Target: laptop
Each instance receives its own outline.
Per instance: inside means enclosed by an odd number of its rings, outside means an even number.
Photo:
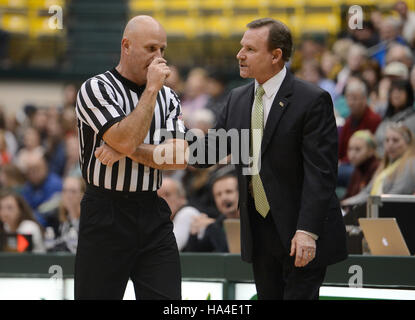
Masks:
[[[0,251],[7,252],[30,252],[33,250],[33,246],[32,235],[27,234],[13,233],[2,233],[0,236]]]
[[[241,252],[240,247],[241,249],[240,236],[240,219],[225,219],[223,222],[225,232],[228,244],[229,252],[231,253],[240,254]]]
[[[372,255],[387,255],[410,256],[410,253],[399,227],[395,218],[359,218],[359,223]]]

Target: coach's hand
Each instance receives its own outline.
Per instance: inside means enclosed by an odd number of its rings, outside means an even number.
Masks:
[[[307,264],[314,259],[316,251],[316,241],[310,236],[302,232],[296,232],[296,233],[291,242],[291,247],[290,256],[295,256],[295,263],[294,263],[296,267],[303,267],[307,265]]]
[[[161,58],[155,58],[151,63],[148,68],[147,77],[147,88],[151,88],[157,90],[157,91],[161,89],[164,84],[165,80],[170,74],[171,73],[170,68],[166,65],[167,61],[165,59]]]

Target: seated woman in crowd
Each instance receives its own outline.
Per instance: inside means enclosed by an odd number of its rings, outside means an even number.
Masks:
[[[414,103],[414,95],[410,83],[405,80],[392,80],[389,91],[389,102],[383,119],[377,128],[375,135],[377,146],[377,151],[380,156],[384,153],[383,146],[383,142],[385,138],[386,128],[390,122],[401,122],[407,126],[415,134],[415,110],[413,105]]]
[[[64,251],[76,253],[78,238],[80,211],[80,203],[86,188],[84,180],[78,176],[69,176],[64,179],[62,193],[61,202],[58,211],[59,224],[54,242],[52,248],[48,249],[48,251]]]
[[[393,123],[388,126],[386,130],[386,135],[384,143],[385,153],[381,162],[370,183],[360,192],[356,195],[342,201],[342,205],[347,206],[364,203],[370,195],[393,194],[414,194],[415,190],[415,146],[413,134],[406,126],[399,123]]]
[[[362,189],[368,185],[379,165],[380,161],[376,153],[376,143],[373,134],[368,130],[357,130],[351,137],[348,144],[348,149],[347,153],[349,161],[353,165],[354,169],[344,197],[346,199],[359,193]]]
[[[36,221],[30,207],[22,197],[18,194],[13,192],[7,191],[0,195],[0,220],[2,223],[2,231],[6,233],[15,233],[28,235],[32,235],[33,248],[32,252],[41,253],[45,253],[45,249],[41,227]]]
[[[23,173],[26,173],[29,159],[30,159],[30,155],[35,154],[44,154],[44,148],[41,143],[41,137],[39,131],[32,127],[29,127],[25,129],[23,136],[23,145],[21,149],[17,152],[16,159],[16,164]]]

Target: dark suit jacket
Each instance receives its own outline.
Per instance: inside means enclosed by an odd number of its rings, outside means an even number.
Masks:
[[[298,229],[308,231],[318,235],[316,257],[308,266],[319,265],[329,265],[347,258],[346,234],[339,203],[335,191],[337,176],[337,131],[331,98],[328,92],[294,77],[288,70],[286,76],[275,98],[264,129],[261,151],[261,163],[260,174],[278,232],[285,248],[289,252],[292,239]],[[216,129],[237,129],[242,137],[241,129],[250,129],[251,113],[254,97],[254,81],[231,91],[226,105],[217,122]],[[229,142],[227,153],[232,153],[233,160],[239,157],[240,161],[237,166],[239,186],[239,197],[241,228],[241,251],[242,259],[248,262],[252,261],[253,244],[247,203],[250,176],[242,174],[247,162],[240,150],[233,151]],[[214,134],[208,134],[205,138],[205,144],[211,147],[206,150],[207,154],[212,152],[215,145],[207,142],[218,137]],[[247,148],[250,143],[241,139],[240,146]],[[222,158],[223,154],[216,157]]]

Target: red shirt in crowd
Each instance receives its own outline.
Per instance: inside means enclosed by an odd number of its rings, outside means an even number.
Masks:
[[[346,193],[342,199],[346,199],[357,194],[365,187],[369,184],[380,163],[380,160],[374,156],[372,156],[361,164],[355,168],[349,182]]]
[[[348,163],[347,152],[348,146],[348,142],[350,138],[356,131],[361,130],[370,130],[374,134],[378,126],[382,119],[379,115],[370,109],[370,107],[366,107],[363,117],[359,120],[354,119],[351,115],[347,119],[339,134],[339,155],[338,153],[339,162],[344,163]]]

